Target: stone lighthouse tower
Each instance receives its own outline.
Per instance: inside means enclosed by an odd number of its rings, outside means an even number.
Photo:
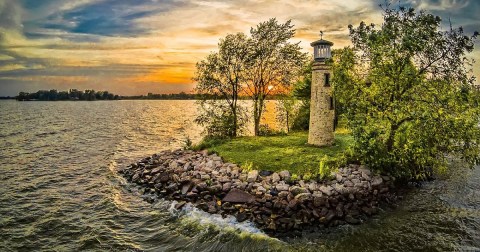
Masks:
[[[323,40],[323,32],[321,32],[321,39],[310,44],[314,49],[314,60],[312,72],[311,94],[310,117],[308,143],[317,146],[328,146],[334,144],[334,115],[335,115],[333,94],[331,84],[332,73],[331,72],[331,67],[326,64],[327,59],[331,58],[331,47],[333,43],[329,41]]]

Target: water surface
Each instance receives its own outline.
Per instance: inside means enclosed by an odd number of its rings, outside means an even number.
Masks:
[[[145,250],[150,251],[343,251],[480,251],[480,167],[473,170],[460,168],[452,177],[427,184],[421,188],[414,189],[396,209],[386,211],[360,226],[346,226],[300,237],[281,240],[268,237],[249,223],[237,224],[233,218],[227,219],[209,215],[195,209],[189,209],[179,213],[171,210],[171,203],[161,201],[154,205],[144,202],[137,191],[116,173],[117,169],[145,156],[164,150],[182,147],[187,136],[195,142],[201,139],[201,129],[192,122],[197,112],[194,101],[108,101],[86,102],[30,102],[0,101],[0,223],[0,251],[38,251],[42,250],[69,251],[85,250],[94,251],[114,250],[125,251]]]

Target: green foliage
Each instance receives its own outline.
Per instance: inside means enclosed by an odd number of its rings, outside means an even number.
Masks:
[[[62,91],[58,92],[55,88],[51,90],[40,90],[34,93],[20,92],[16,99],[20,101],[38,100],[41,101],[54,101],[77,100],[86,100],[90,101],[101,100],[118,100],[120,97],[111,93],[107,91],[100,91],[90,90],[80,91],[76,89],[71,89],[68,91]]]
[[[228,139],[221,137],[208,137],[208,136],[204,138],[203,139],[199,144],[192,146],[192,149],[195,150],[203,150],[207,149],[223,144],[228,141]]]
[[[335,146],[319,148],[314,146],[307,145],[308,132],[297,132],[282,136],[239,137],[228,140],[209,140],[210,142],[201,146],[203,147],[208,145],[207,150],[217,153],[227,161],[239,164],[246,164],[250,163],[254,169],[277,171],[288,170],[292,173],[295,173],[300,175],[309,173],[315,176],[318,174],[318,165],[322,157],[326,155],[336,160],[339,155],[341,157],[343,152],[352,144],[353,138],[347,134],[336,134]],[[329,163],[331,166],[336,168],[336,163]]]
[[[310,100],[311,96],[312,68],[312,61],[310,61],[302,68],[301,77],[294,85],[292,91],[292,96],[296,98],[301,103],[293,116],[292,125],[292,130],[308,130],[309,126],[310,114]]]
[[[294,183],[300,180],[300,176],[295,173],[293,173],[290,178],[289,182],[292,183]]]
[[[309,129],[310,111],[310,99],[306,100],[302,100],[296,112],[293,116],[294,116],[291,128],[293,130],[300,131]]]
[[[470,63],[464,54],[472,51],[477,32],[471,37],[464,35],[462,28],[440,31],[441,19],[425,12],[416,12],[412,9],[391,9],[387,6],[383,15],[384,22],[378,29],[374,24],[368,25],[362,22],[358,27],[349,26],[353,48],[345,48],[336,53],[333,62],[334,73],[333,80],[336,99],[341,105],[355,140],[353,147],[357,159],[373,168],[389,172],[400,177],[423,179],[431,175],[432,169],[445,169],[448,157],[455,156],[460,157],[472,165],[480,162],[480,130],[478,126],[480,118],[479,100],[473,89],[474,80],[468,73],[466,66]]]
[[[328,163],[329,163],[328,157],[326,156],[325,156],[320,160],[319,164],[319,168],[318,173],[320,179],[326,179],[329,175],[331,172],[331,168]]]
[[[293,122],[292,118],[296,111],[296,106],[295,106],[297,102],[292,96],[288,95],[284,95],[277,99],[276,114],[276,118],[277,122],[278,122],[285,127],[287,133],[289,132],[292,127]]]
[[[314,179],[314,175],[312,173],[308,172],[306,172],[302,177],[304,181],[308,181]]]
[[[264,108],[264,102],[266,98],[274,92],[280,92],[289,87],[296,79],[300,70],[305,63],[307,58],[305,54],[301,52],[299,43],[290,43],[289,40],[294,37],[295,31],[290,20],[284,23],[279,23],[273,18],[265,22],[259,24],[250,30],[252,47],[249,55],[248,72],[245,91],[251,98],[253,102],[253,108],[254,130],[255,135],[259,135],[259,128]]]
[[[201,61],[196,64],[196,71],[194,79],[197,83],[196,92],[209,95],[200,101],[201,112],[196,122],[205,127],[208,136],[233,137],[237,135],[244,125],[246,121],[244,111],[238,104],[238,99],[241,88],[241,82],[245,80],[245,70],[249,48],[249,40],[242,32],[237,34],[230,34],[220,41],[218,45],[220,51],[211,53],[206,59]],[[207,97],[213,97],[221,98],[218,100],[212,100]]]
[[[211,53],[206,59],[196,63],[197,71],[194,78],[197,83],[196,92],[221,97],[228,106],[223,106],[224,109],[230,109],[229,113],[216,109],[219,113],[205,112],[208,116],[215,115],[212,120],[206,115],[197,121],[208,128],[215,128],[214,132],[218,135],[218,129],[228,129],[221,134],[228,136],[237,136],[237,130],[241,128],[241,121],[246,119],[238,112],[240,108],[237,102],[240,92],[252,98],[253,104],[254,133],[259,136],[260,130],[260,123],[265,106],[264,102],[270,96],[285,90],[295,81],[298,72],[306,60],[306,55],[300,51],[299,43],[289,43],[295,32],[290,20],[284,23],[279,23],[273,18],[265,22],[258,24],[255,28],[251,28],[249,37],[242,33],[230,34],[219,42],[219,51]],[[217,120],[223,119],[222,115],[232,116],[231,120],[225,117],[224,123]],[[204,106],[201,108],[214,110],[213,106]],[[232,128],[224,125],[233,123]]]
[[[191,137],[187,136],[186,137],[183,142],[183,149],[186,150],[191,150],[193,147],[193,143],[190,138]]]
[[[268,126],[268,124],[260,124],[259,129],[258,136],[275,136],[286,135],[285,131],[275,130]]]
[[[198,102],[199,108],[199,113],[195,121],[195,122],[204,127],[204,132],[207,137],[222,138],[235,137],[237,134],[242,132],[247,121],[245,111],[239,106],[236,107],[234,115],[230,105],[224,100],[202,100]]]

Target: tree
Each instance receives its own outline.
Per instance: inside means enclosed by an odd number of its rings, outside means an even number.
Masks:
[[[292,117],[295,113],[296,111],[295,104],[296,106],[296,101],[293,96],[289,95],[282,95],[284,96],[280,96],[277,100],[278,103],[276,108],[277,112],[276,118],[279,123],[284,125],[287,133],[289,133],[289,132],[292,127]]]
[[[346,48],[340,51],[333,64],[336,73],[333,78],[335,96],[344,106],[344,111],[355,140],[354,148],[360,159],[374,168],[381,169],[402,177],[424,179],[430,175],[432,168],[445,169],[447,164],[447,157],[454,155],[459,157],[471,164],[480,163],[480,130],[478,126],[480,115],[478,100],[473,88],[474,78],[470,76],[467,66],[471,63],[465,56],[467,52],[472,52],[477,33],[466,37],[462,28],[440,31],[441,18],[423,11],[417,12],[411,8],[392,9],[387,3],[383,15],[383,23],[380,27],[362,22],[358,27],[349,26],[353,48]]]
[[[288,89],[298,76],[299,72],[306,62],[307,55],[301,52],[299,43],[290,43],[289,40],[294,36],[295,32],[290,20],[283,24],[279,24],[275,18],[269,20],[258,25],[250,30],[251,36],[247,65],[246,85],[245,92],[253,100],[254,133],[258,136],[260,122],[264,108],[264,100],[275,90]]]
[[[207,127],[207,133],[210,132],[209,135],[221,135],[233,137],[237,136],[239,130],[244,123],[245,119],[242,115],[242,109],[238,104],[238,98],[242,81],[244,81],[246,73],[245,69],[248,49],[248,38],[242,33],[228,35],[218,43],[219,51],[211,53],[206,59],[197,63],[196,68],[196,73],[194,79],[197,83],[196,89],[197,93],[206,94],[210,94],[199,102],[203,112],[197,119],[197,122]],[[211,96],[221,98],[218,100],[210,100]]]
[[[292,96],[301,102],[300,103],[296,112],[293,116],[292,129],[297,130],[309,130],[310,108],[311,90],[312,74],[312,70],[313,62],[311,61],[306,64],[302,70],[301,75],[301,79],[296,82],[293,86],[292,92]]]

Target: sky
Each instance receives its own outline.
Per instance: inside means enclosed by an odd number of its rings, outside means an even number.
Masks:
[[[208,53],[216,50],[219,39],[231,33],[243,32],[248,34],[250,28],[275,16],[281,23],[291,19],[297,31],[293,42],[299,42],[305,52],[313,51],[309,43],[319,39],[319,30],[324,31],[324,39],[334,42],[334,49],[349,45],[348,24],[358,25],[362,20],[368,23],[381,24],[381,10],[379,6],[385,0],[307,0],[303,1],[243,0],[218,1],[212,0],[189,1],[179,0],[0,0],[0,96],[15,96],[21,91],[33,92],[48,89],[67,90],[71,88],[105,90],[122,95],[137,95],[141,94],[191,92],[196,84],[191,79],[195,71],[195,63],[205,58]],[[480,0],[402,0],[398,4],[428,11],[444,18],[443,29],[448,29],[450,20],[454,27],[462,26],[468,35],[480,29]],[[477,40],[475,51],[468,56],[478,60],[473,67],[475,76],[480,80],[480,44]]]

